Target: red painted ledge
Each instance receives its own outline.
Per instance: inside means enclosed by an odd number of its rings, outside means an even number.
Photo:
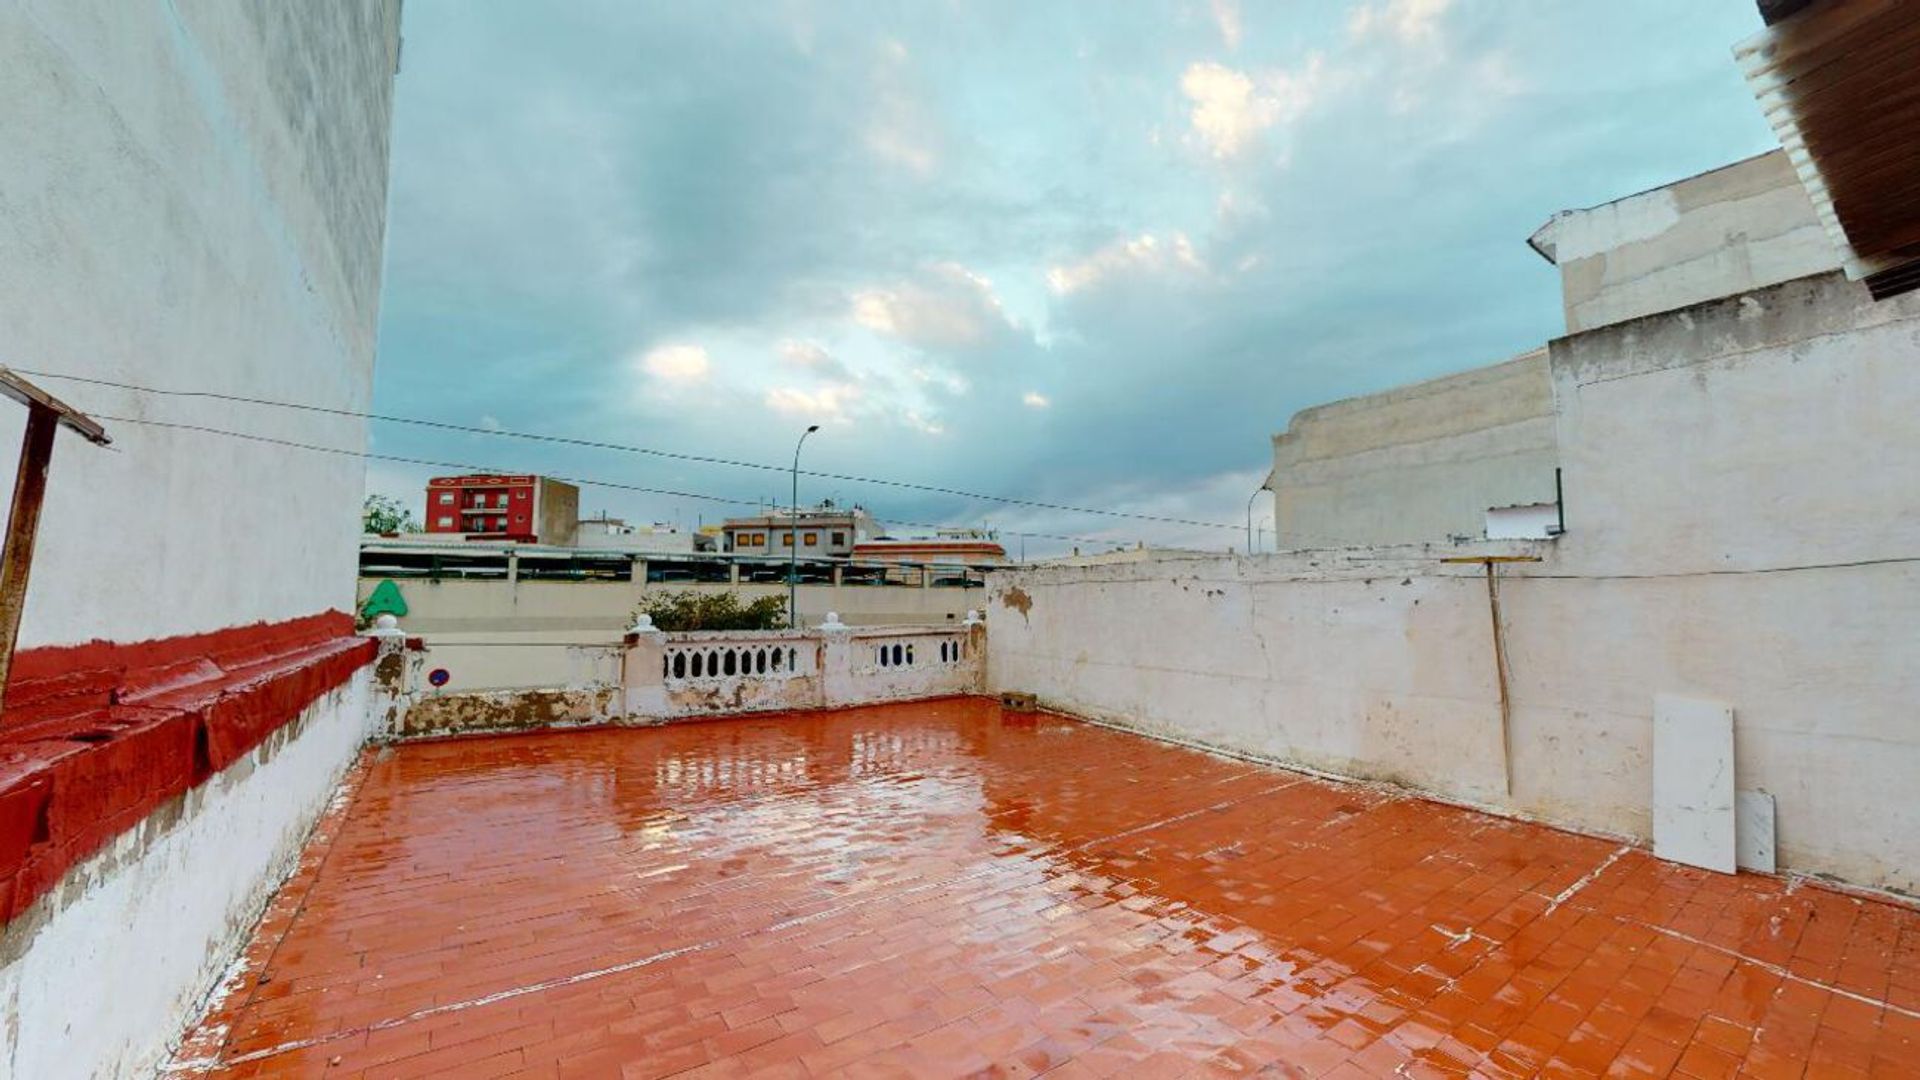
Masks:
[[[102,642],[27,650],[16,654],[0,728],[0,920],[10,920],[56,884],[65,872],[161,806],[239,759],[375,657],[377,642],[354,635],[349,614],[329,613],[146,642]]]

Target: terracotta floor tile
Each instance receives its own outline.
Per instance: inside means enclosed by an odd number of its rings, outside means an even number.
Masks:
[[[248,947],[245,989],[215,1005],[189,1042],[219,1076],[1000,1076],[1641,1076],[1920,1075],[1920,911],[1753,875],[1723,876],[1662,863],[1617,843],[1204,755],[1056,717],[1003,715],[994,703],[972,699],[643,729],[575,731],[405,745],[364,759],[355,797],[327,818]]]

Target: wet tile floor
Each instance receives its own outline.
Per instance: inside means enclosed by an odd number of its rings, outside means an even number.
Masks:
[[[1061,718],[1005,713],[981,699],[634,730],[577,731],[409,745],[369,756],[270,909],[227,996],[192,1034],[175,1068],[224,1076],[1189,1076],[1873,1076],[1920,1075],[1920,911],[1760,876],[1724,877],[1659,863],[1642,851],[1372,789],[1221,759]]]

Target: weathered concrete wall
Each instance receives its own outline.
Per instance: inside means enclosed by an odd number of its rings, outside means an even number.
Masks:
[[[0,11],[0,235],[0,314],[7,365],[168,389],[198,390],[363,410],[369,399],[382,261],[391,96],[398,49],[399,0],[344,0],[319,4],[260,4],[240,0],[16,0]],[[64,432],[57,441],[22,632],[21,646],[159,638],[349,607],[364,469],[360,460],[109,419],[115,450],[102,451]],[[365,445],[360,420],[129,392],[46,378],[47,389],[80,407],[109,416],[201,425],[351,449]],[[24,410],[0,406],[0,471],[12,476]]]
[[[539,518],[536,524],[536,533],[543,544],[570,545],[575,544],[579,531],[579,490],[575,485],[542,477],[537,496]]]
[[[1036,693],[1045,704],[1349,776],[1395,781],[1473,803],[1498,803],[1502,788],[1498,705],[1485,586],[1477,566],[1442,567],[1417,549],[1363,551],[1358,559],[1327,553],[1185,560],[1179,563],[996,572],[990,576],[987,643],[989,688]]]
[[[1567,488],[1568,551],[1596,573],[1737,571],[1920,555],[1920,503],[1914,482],[1920,444],[1920,299],[1910,295],[1879,303],[1834,272],[1554,342],[1552,360]]]
[[[1571,334],[1836,269],[1840,260],[1785,152],[1777,150],[1691,178],[1595,207],[1561,212],[1532,236],[1533,246],[1561,268],[1566,326]]]
[[[1514,671],[1541,673],[1515,723],[1556,728],[1576,720],[1627,739],[1636,758],[1646,750],[1643,688],[1680,692],[1734,705],[1737,784],[1776,794],[1781,864],[1914,891],[1920,890],[1920,804],[1906,795],[1920,771],[1920,493],[1920,297],[1878,303],[1836,271],[1555,342],[1552,356],[1567,493],[1568,532],[1559,545],[1560,570],[1577,580],[1534,583],[1512,590],[1512,617],[1543,629],[1515,637]],[[1624,793],[1642,784],[1637,773],[1614,782]]]
[[[1874,886],[1920,893],[1920,804],[1909,796],[1920,769],[1920,496],[1920,298],[1872,304],[1863,289],[1831,273],[1554,342],[1552,356],[1569,532],[1537,546],[1543,562],[1502,566],[1500,588],[1512,704],[1513,794],[1503,790],[1490,610],[1482,572],[1393,549],[993,573],[989,589],[989,683],[1066,708],[1340,773],[1396,781],[1458,799],[1599,832],[1649,837],[1653,696],[1672,692],[1729,703],[1735,711],[1736,785],[1776,796],[1780,865]]]
[[[588,685],[602,677],[606,654],[619,650],[620,633],[613,631],[548,631],[534,630],[490,633],[451,633],[427,635],[423,638],[431,644],[431,669],[447,672],[447,680],[440,689],[447,692],[551,688]]]
[[[1314,407],[1294,415],[1286,432],[1274,437],[1274,522],[1282,550],[1365,544],[1404,544],[1483,536],[1488,508],[1553,500],[1555,458],[1552,392],[1544,349],[1497,364],[1388,391]]]
[[[562,688],[425,694],[397,713],[393,726],[381,733],[384,738],[405,739],[437,736],[524,731],[546,728],[623,722],[618,684]]]
[[[619,646],[578,649],[571,679],[536,688],[466,691],[430,687],[418,677],[442,663],[440,646],[433,646],[414,664],[408,692],[381,726],[381,738],[412,738],[590,724],[650,725],[686,719],[724,717],[760,712],[822,709],[977,693],[984,689],[985,657],[984,628],[976,622],[963,627],[850,628],[841,623],[832,629],[679,633],[639,632]]]
[[[41,1080],[149,1076],[232,960],[268,899],[294,865],[311,824],[322,813],[368,734],[370,670],[363,669],[352,681],[324,697],[247,756],[153,815],[68,874],[61,887],[7,926],[0,940],[0,1075]]]

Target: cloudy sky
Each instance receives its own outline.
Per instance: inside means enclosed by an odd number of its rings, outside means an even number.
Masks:
[[[1462,0],[1209,0],[1119,4],[1025,0],[520,3],[408,0],[399,90],[376,408],[384,412],[780,465],[811,422],[804,466],[825,472],[1226,525],[1164,524],[806,477],[801,496],[865,503],[886,522],[993,524],[1018,551],[1017,532],[1216,547],[1241,544],[1246,498],[1267,472],[1270,436],[1300,407],[1497,360],[1538,345],[1560,329],[1557,276],[1523,241],[1557,209],[1600,203],[1768,149],[1773,142],[1729,55],[1759,24],[1751,0],[1505,2]],[[704,495],[743,504],[584,486],[583,509],[693,525],[786,497],[785,472],[378,424],[374,451]],[[369,487],[419,503],[428,468],[375,462]],[[1030,554],[1064,545],[1032,537]]]

